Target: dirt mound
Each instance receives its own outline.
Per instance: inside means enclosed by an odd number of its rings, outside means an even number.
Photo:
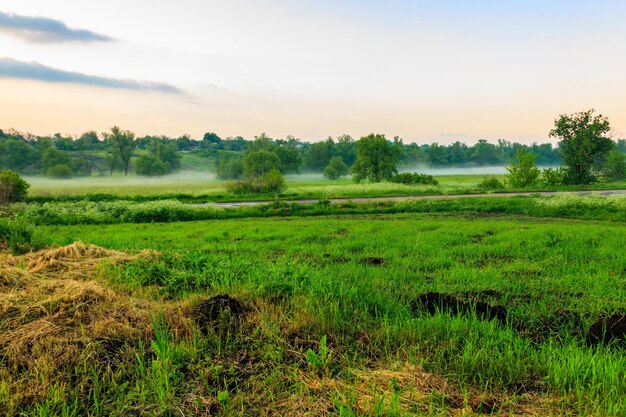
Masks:
[[[214,328],[220,325],[219,324],[220,320],[232,320],[237,321],[243,312],[243,308],[240,302],[228,295],[224,294],[225,295],[218,295],[202,301],[193,309],[193,317],[197,324],[205,331],[209,327]]]
[[[501,323],[506,324],[507,312],[506,308],[500,305],[491,305],[479,300],[465,300],[459,297],[444,293],[428,292],[417,297],[411,304],[412,308],[415,313],[426,310],[429,314],[433,315],[439,312],[448,313],[454,316],[466,314],[475,314],[480,320],[496,320]]]
[[[616,314],[605,318],[601,318],[594,323],[590,329],[587,338],[588,343],[594,345],[601,343],[605,344],[616,343],[622,347],[626,347],[626,314]]]

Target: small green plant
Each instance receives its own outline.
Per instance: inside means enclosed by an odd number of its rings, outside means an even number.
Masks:
[[[565,182],[566,170],[561,167],[556,168],[547,168],[542,171],[541,176],[541,182],[546,185],[553,186],[561,185]]]
[[[485,176],[483,180],[477,185],[480,190],[485,191],[492,191],[501,190],[505,188],[504,184],[498,180],[495,176]]]
[[[328,372],[331,360],[331,356],[329,348],[327,346],[327,337],[325,334],[320,340],[318,352],[314,352],[312,349],[308,349],[306,354],[308,363],[312,370],[320,373],[324,373]]]
[[[34,228],[30,225],[22,221],[19,221],[0,218],[0,241],[8,246],[13,254],[16,255],[30,251],[33,247],[33,236]]]
[[[410,173],[406,172],[408,173],[403,173],[394,175],[390,180],[390,182],[403,184],[410,185],[417,185],[421,184],[426,185],[432,185],[436,186],[439,185],[438,181],[431,175],[426,174],[414,173]]]
[[[535,185],[540,175],[540,171],[536,165],[536,156],[532,151],[528,151],[521,149],[517,149],[515,158],[507,168],[506,168],[509,173],[507,179],[512,186],[521,188],[529,186]]]

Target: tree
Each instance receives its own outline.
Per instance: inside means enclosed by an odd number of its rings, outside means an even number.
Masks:
[[[27,189],[31,186],[17,173],[10,170],[5,170],[0,172],[0,203],[4,205],[11,203],[25,200],[27,196]]]
[[[355,162],[351,169],[353,175],[353,179],[357,182],[368,180],[373,182],[377,182],[390,179],[397,171],[396,167],[398,159],[398,155],[387,140],[384,135],[376,134],[372,134],[363,137],[357,142],[356,149],[357,157]]]
[[[340,156],[334,156],[324,170],[323,174],[327,178],[331,180],[337,179],[348,174],[349,169],[348,167]]]
[[[244,159],[244,175],[247,177],[260,177],[274,169],[280,170],[281,166],[281,160],[275,153],[267,150],[259,150],[257,151],[252,151],[247,153]]]
[[[124,170],[125,175],[128,175],[129,166],[132,153],[138,144],[135,140],[135,134],[129,130],[123,131],[118,127],[114,126],[109,134],[106,134],[106,138],[111,147],[111,153],[117,154],[118,157]]]
[[[157,176],[164,175],[169,173],[169,168],[167,164],[156,155],[152,153],[148,153],[143,155],[138,158],[136,165],[136,173],[140,175],[151,176]]]
[[[239,179],[243,176],[244,170],[244,166],[243,159],[238,155],[234,155],[231,153],[224,151],[223,150],[217,162],[216,173],[218,179],[226,180],[233,179]]]
[[[513,187],[524,187],[534,185],[537,181],[541,172],[536,165],[536,155],[532,152],[522,149],[517,149],[514,160],[512,160],[510,165],[506,168],[509,173],[507,177],[508,180]]]
[[[559,138],[559,145],[562,157],[567,168],[565,182],[571,184],[588,184],[596,180],[599,169],[603,160],[614,145],[610,138],[604,136],[610,131],[609,120],[600,114],[594,115],[595,109],[568,115],[561,115],[556,119],[554,128],[550,131],[549,136]]]
[[[623,153],[617,150],[612,150],[608,155],[605,162],[602,170],[604,177],[610,180],[617,181],[626,179],[626,154]]]

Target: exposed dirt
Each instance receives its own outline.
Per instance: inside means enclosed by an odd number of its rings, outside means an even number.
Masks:
[[[192,313],[195,321],[202,331],[206,332],[208,328],[217,328],[220,324],[220,320],[232,321],[236,322],[244,311],[240,302],[231,296],[224,294],[218,295],[202,301],[195,306]]]
[[[626,347],[626,314],[617,314],[598,319],[591,327],[587,336],[587,342],[592,345],[595,345],[600,343],[607,344],[615,343],[617,345],[621,347]]]
[[[363,263],[368,265],[375,266],[380,266],[385,265],[386,261],[384,258],[378,257],[367,257],[362,260]]]
[[[418,296],[411,304],[413,311],[417,313],[424,310],[433,315],[439,312],[448,313],[454,316],[475,313],[478,318],[484,320],[496,320],[502,324],[506,324],[507,312],[506,308],[500,305],[491,305],[479,300],[466,300],[462,298],[448,294],[442,293],[430,292]]]

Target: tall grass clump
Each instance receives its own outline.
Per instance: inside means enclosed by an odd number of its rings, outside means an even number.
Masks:
[[[30,251],[33,247],[33,240],[34,228],[29,224],[23,221],[12,220],[3,218],[0,218],[0,246],[5,245],[9,248],[14,255],[24,253]]]

